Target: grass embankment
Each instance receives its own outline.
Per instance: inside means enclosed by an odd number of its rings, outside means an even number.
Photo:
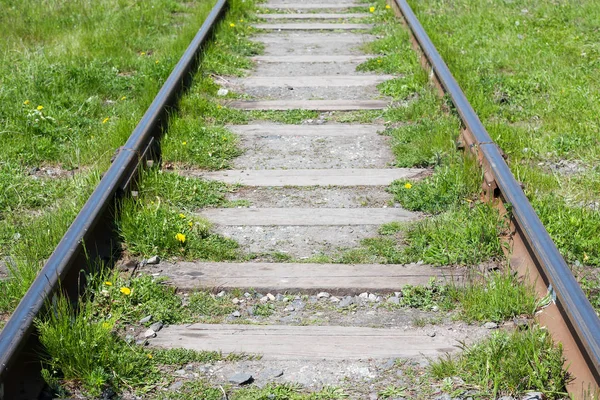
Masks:
[[[524,183],[526,193],[544,224],[563,255],[576,271],[583,269],[582,280],[594,307],[600,309],[599,284],[595,274],[586,274],[584,270],[600,266],[600,208],[598,202],[600,190],[600,167],[598,163],[600,148],[598,116],[600,110],[598,65],[600,61],[599,34],[595,24],[600,16],[600,3],[589,0],[576,3],[560,3],[528,1],[494,3],[494,8],[484,2],[463,0],[447,3],[426,0],[411,4],[490,134],[509,157],[509,165],[516,177]]]
[[[6,256],[7,275],[0,285],[4,295],[0,301],[0,312],[9,313],[18,302],[99,180],[100,172],[107,168],[112,154],[127,138],[214,4],[211,0],[195,4],[183,2],[162,1],[125,7],[108,0],[77,6],[20,2],[3,14],[2,66],[0,72],[3,88],[0,92],[0,160],[0,178],[4,189],[0,195],[0,256]],[[139,200],[126,203],[120,224],[121,234],[127,251],[142,256],[157,254],[188,258],[220,259],[234,257],[236,244],[208,233],[208,222],[190,216],[190,207],[224,203],[223,193],[233,188],[223,185],[191,181],[168,174],[149,172]],[[227,159],[238,154],[237,143],[232,133],[195,119],[184,112],[174,118],[164,144],[163,154],[168,163],[186,157],[196,166],[212,169],[227,166]],[[210,45],[198,81],[185,101],[215,91],[210,75],[237,71],[250,63],[239,50],[257,51],[244,37],[250,29],[241,16],[219,30],[219,48]],[[150,227],[141,232],[138,228],[142,222]]]
[[[230,311],[231,305],[209,301],[209,294],[201,293],[191,296],[189,303],[184,305],[173,289],[162,285],[148,276],[129,280],[117,275],[106,277],[98,275],[89,277],[90,286],[80,298],[79,305],[75,310],[66,300],[60,300],[36,322],[42,343],[47,353],[45,378],[58,393],[82,393],[86,396],[97,396],[125,390],[142,394],[170,383],[161,370],[191,362],[210,362],[223,359],[218,353],[202,353],[179,351],[149,351],[118,336],[126,324],[135,324],[142,316],[149,315],[165,323],[189,322],[197,313],[204,315]],[[223,184],[191,180],[166,172],[151,170],[143,175],[137,198],[125,202],[118,220],[118,226],[126,251],[135,256],[161,255],[171,257],[219,260],[235,257],[235,243],[209,233],[209,223],[190,214],[194,208],[225,203],[224,194],[233,188]],[[229,132],[196,118],[197,110],[190,116],[182,106],[182,112],[171,118],[169,131],[164,140],[163,156],[167,163],[186,159],[191,165],[213,169],[225,166],[228,158],[237,154],[236,140]],[[220,44],[209,46],[197,75],[196,84],[181,103],[211,95],[216,86],[209,77],[213,74],[239,72],[250,62],[237,51],[248,43],[245,37],[250,28],[243,22],[254,3],[233,1],[225,20],[218,25],[215,41]],[[8,280],[1,284],[11,296],[3,306],[6,311],[17,302],[35,273],[42,256],[18,252],[18,242],[11,254],[18,264],[22,258],[35,265],[28,268],[16,268]],[[212,7],[213,2],[204,2],[194,9],[184,5],[190,24],[187,34],[180,32],[177,40],[165,41],[164,51],[175,42],[182,44],[170,50],[172,66]],[[164,75],[140,89],[139,114],[128,109],[129,124],[114,122],[124,140],[161,81],[169,70]],[[137,57],[152,57],[150,67],[161,65],[159,42],[155,37]],[[61,226],[53,225],[57,239],[84,199],[84,195],[72,204],[73,214],[63,217],[66,223]],[[106,167],[106,160],[92,158],[100,152],[96,149],[89,154],[90,161]],[[102,118],[101,127],[120,117],[111,116]],[[125,15],[135,25],[139,14]],[[116,5],[107,2],[96,4],[99,9]],[[17,279],[22,270],[30,274],[25,279]],[[98,178],[83,186],[89,191]],[[133,95],[119,95],[120,101],[125,101]],[[46,213],[52,217],[60,213],[53,209]],[[56,240],[48,240],[48,251],[55,244]],[[142,73],[130,68],[128,75]],[[171,15],[163,8],[155,12]],[[94,24],[89,30],[101,29]],[[105,146],[112,146],[117,138]]]

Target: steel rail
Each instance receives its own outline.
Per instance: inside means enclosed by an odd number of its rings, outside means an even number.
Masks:
[[[0,333],[0,384],[3,380],[33,330],[33,321],[72,267],[77,256],[82,250],[82,245],[87,236],[101,220],[116,198],[120,196],[138,170],[150,146],[160,137],[162,128],[166,123],[169,111],[176,103],[183,90],[189,82],[199,60],[203,46],[210,37],[214,26],[227,9],[228,4],[227,0],[218,0],[199,30],[127,141],[118,154],[34,281]]]
[[[503,155],[486,130],[458,84],[406,0],[394,0],[418,44],[427,59],[443,89],[450,97],[465,127],[473,136],[479,151],[485,161],[505,202],[511,204],[511,213],[526,243],[533,253],[534,260],[539,267],[548,284],[548,289],[577,342],[596,381],[596,386],[600,386],[600,320],[544,226],[505,161]]]

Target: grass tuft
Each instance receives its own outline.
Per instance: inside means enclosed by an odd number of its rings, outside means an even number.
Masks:
[[[434,265],[473,265],[494,258],[502,257],[502,250],[498,233],[503,223],[496,210],[486,204],[476,204],[472,207],[463,206],[435,217],[416,222],[408,227],[405,238],[408,245],[404,250],[404,259],[408,262],[421,261]]]
[[[500,331],[493,333],[490,337],[470,346],[462,344],[462,353],[455,357],[447,356],[431,363],[430,370],[433,376],[438,379],[457,376],[463,379],[466,384],[476,387],[483,393],[491,393],[493,398],[502,395],[515,395],[529,391],[542,391],[551,399],[563,398],[566,394],[566,385],[569,380],[569,375],[563,369],[564,358],[562,354],[562,346],[559,344],[555,346],[548,332],[543,329],[535,329],[510,332]]]
[[[141,201],[130,200],[125,202],[122,208],[121,217],[118,223],[119,231],[128,252],[136,256],[149,257],[153,255],[158,255],[162,257],[177,257],[185,259],[206,260],[218,261],[236,259],[238,243],[209,232],[210,226],[209,222],[199,217],[186,215],[163,205],[160,201],[145,203]]]
[[[531,317],[535,312],[537,305],[534,289],[524,284],[517,279],[515,275],[508,271],[506,272],[494,272],[481,283],[467,286],[462,290],[458,292],[458,299],[461,305],[461,318],[467,322],[478,321],[486,321],[501,322],[511,318],[523,315]]]
[[[468,158],[461,159],[449,165],[436,167],[433,175],[417,182],[397,181],[392,184],[390,191],[394,194],[397,201],[401,203],[403,207],[413,211],[421,211],[433,214],[439,213],[461,204],[465,201],[472,202],[481,188],[481,173],[472,159]]]

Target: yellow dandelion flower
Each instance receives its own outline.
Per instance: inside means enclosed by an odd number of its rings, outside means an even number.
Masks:
[[[182,145],[186,146],[184,145],[187,145],[187,143],[188,142],[184,141],[183,140]]]
[[[157,60],[156,59],[155,64],[159,64],[159,60]]]
[[[145,52],[141,52],[140,54],[141,56],[145,56],[147,54]]]
[[[29,105],[30,103],[30,101],[28,100],[26,100],[22,103],[25,105]]]
[[[403,188],[410,189],[412,188],[412,184],[411,183],[407,183],[403,186],[405,187]]]
[[[189,221],[188,224],[190,227],[193,227],[193,222],[191,221]]]
[[[107,117],[103,119],[102,123],[104,124],[108,122],[110,118],[108,117]]]
[[[186,218],[186,216],[182,213],[180,213],[179,216],[181,218]]]
[[[126,96],[122,96],[120,100],[126,100],[127,97]]]
[[[182,243],[185,243],[186,239],[186,237],[185,235],[181,233],[177,233],[175,236],[176,240]]]
[[[382,63],[382,60],[380,59],[377,60],[378,63]]]
[[[390,5],[386,5],[385,7],[386,9],[390,9],[391,8]]]
[[[103,322],[102,325],[103,328],[107,329],[111,328],[111,324],[107,322]]]
[[[240,24],[241,23],[245,21],[242,19],[239,20]]]
[[[589,260],[589,255],[588,257],[587,253],[584,252],[583,261],[585,262]]]
[[[131,294],[131,289],[127,287],[121,287],[120,292],[127,296]]]
[[[147,354],[147,356],[150,360],[151,359],[153,358],[152,354]]]
[[[372,14],[375,10],[375,7],[370,7],[369,10]]]
[[[229,26],[233,28],[234,26],[235,28],[235,24],[234,23],[230,23],[230,25]]]
[[[104,282],[104,284],[108,286],[112,286],[113,285],[112,282],[108,281]]]
[[[44,107],[42,105],[38,105],[36,109],[39,111],[41,111]]]

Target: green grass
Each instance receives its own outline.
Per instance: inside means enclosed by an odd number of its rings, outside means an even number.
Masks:
[[[119,234],[123,239],[125,250],[133,256],[148,257],[158,255],[164,258],[179,258],[191,260],[204,260],[219,261],[237,258],[237,243],[232,240],[210,233],[210,223],[203,218],[186,214],[160,203],[160,201],[147,203],[135,200],[129,200],[124,203],[118,223]]]
[[[138,188],[138,199],[145,201],[161,201],[173,207],[185,210],[192,211],[199,208],[214,206],[224,206],[228,204],[225,198],[226,194],[235,191],[235,187],[216,181],[209,181],[191,177],[184,177],[177,174],[157,169],[151,169],[142,174]]]
[[[511,272],[494,272],[485,277],[482,282],[466,286],[463,290],[457,291],[457,297],[461,305],[460,317],[467,322],[476,321],[485,321],[501,322],[514,317],[523,316],[532,317],[538,305],[533,287],[528,286],[519,281]]]
[[[98,397],[108,389],[118,392],[125,390],[140,394],[146,393],[169,384],[170,378],[164,375],[165,366],[180,367],[189,363],[213,363],[217,361],[243,359],[243,355],[233,354],[224,357],[220,352],[201,352],[183,349],[149,349],[127,343],[116,334],[120,323],[136,314],[129,309],[139,306],[147,307],[142,313],[153,312],[155,318],[162,317],[164,322],[176,321],[165,314],[160,314],[154,306],[159,306],[169,314],[168,306],[178,306],[172,303],[173,296],[167,291],[157,292],[146,278],[132,282],[129,286],[131,291],[129,295],[122,293],[117,281],[111,286],[102,283],[104,289],[96,293],[91,292],[89,297],[80,299],[79,305],[76,309],[63,297],[59,296],[50,306],[46,316],[36,320],[36,326],[39,332],[40,341],[45,350],[43,376],[56,392],[66,394],[64,387],[80,392],[86,397]],[[166,297],[167,303],[158,305]],[[104,298],[113,300],[105,302]]]
[[[20,166],[37,166],[44,163],[55,163],[70,167],[108,161],[113,149],[119,146],[132,129],[160,84],[164,80],[197,29],[197,25],[212,7],[212,2],[204,2],[192,7],[178,1],[162,0],[147,5],[128,1],[118,6],[114,0],[102,0],[76,6],[72,4],[38,3],[27,1],[12,4],[0,18],[2,33],[0,78],[4,84],[0,94],[0,152],[2,159]]]
[[[302,386],[290,383],[278,384],[271,383],[262,388],[254,387],[243,388],[215,387],[202,380],[184,383],[183,388],[176,393],[164,393],[159,395],[158,399],[171,400],[190,400],[194,399],[221,400],[225,397],[232,400],[319,400],[333,400],[344,399],[348,397],[341,389],[333,387],[326,387],[318,391],[312,393],[305,390]]]
[[[23,294],[99,180],[100,171],[105,170],[115,149],[123,144],[139,120],[213,5],[212,1],[193,4],[170,0],[160,0],[151,4],[139,4],[129,1],[102,0],[78,5],[47,3],[39,4],[28,1],[13,4],[0,18],[3,40],[0,46],[0,160],[0,185],[4,189],[0,195],[0,255],[13,257],[17,267],[1,285],[5,295],[0,302],[1,311],[10,311]],[[202,192],[218,192],[217,186],[182,184],[175,179],[153,186],[174,195],[178,187],[186,190],[195,188],[198,192],[174,196],[175,207],[186,201],[199,206],[207,201],[213,203],[214,198],[201,199]],[[209,156],[204,163],[212,169],[225,165],[224,159],[237,153],[232,135],[212,129],[204,145],[192,140],[190,148],[216,147],[210,135],[233,139],[219,147],[218,160]],[[73,171],[74,176],[52,178],[31,176],[30,171],[46,166]],[[209,237],[218,249],[219,257],[230,254],[234,245]],[[145,251],[150,251],[154,243],[135,243]],[[144,215],[139,220],[160,221],[156,215]],[[239,2],[234,2],[232,16],[236,18],[240,10]],[[218,54],[213,51],[209,53],[213,64],[218,64]],[[229,58],[225,64],[234,65]]]
[[[499,216],[497,211],[488,204],[478,203],[468,203],[451,209],[442,214],[407,224],[394,224],[384,225],[380,230],[380,236],[362,240],[360,246],[331,257],[321,256],[309,259],[314,262],[361,263],[386,263],[396,264],[422,262],[436,266],[453,265],[474,265],[492,259],[504,259],[499,233],[504,229],[504,222]],[[395,235],[400,233],[400,239]]]
[[[563,398],[566,394],[566,384],[569,380],[568,375],[563,369],[563,361],[562,348],[560,344],[555,346],[548,332],[544,329],[537,328],[529,330],[519,330],[512,332],[499,331],[494,333],[488,338],[471,345],[461,345],[463,352],[455,357],[447,356],[431,363],[430,370],[433,376],[438,379],[457,376],[463,379],[465,383],[485,395],[491,394],[493,398],[502,395],[516,395],[531,391],[542,391],[550,399]]]
[[[600,110],[597,92],[600,85],[597,74],[599,50],[597,45],[600,35],[594,26],[600,15],[600,6],[596,1],[585,0],[576,4],[531,1],[501,2],[491,7],[486,3],[472,0],[445,2],[428,0],[410,3],[492,137],[509,157],[509,165],[518,179],[524,183],[526,193],[559,249],[569,262],[596,267],[600,265],[600,248],[596,242],[594,232],[600,231],[600,210],[596,204],[600,177],[597,160],[600,152],[597,116]],[[561,160],[578,163],[582,167],[572,172],[560,170]]]
[[[395,195],[395,199],[405,208],[414,211],[420,211],[432,214],[437,214],[465,203],[474,201],[481,188],[482,175],[474,160],[461,158],[448,165],[441,165],[435,168],[433,175],[417,182],[397,181],[392,184],[390,191]]]
[[[420,309],[430,311],[436,308],[444,310],[450,310],[454,309],[456,305],[454,301],[456,289],[451,286],[441,284],[434,279],[431,279],[428,285],[416,286],[410,285],[406,285],[401,289],[400,306]]]
[[[503,257],[501,245],[498,235],[503,223],[495,209],[486,204],[476,204],[472,206],[463,206],[439,216],[423,220],[411,225],[406,233],[406,241],[408,245],[405,251],[406,260],[421,260],[432,265],[473,265],[491,258],[498,258]]]

